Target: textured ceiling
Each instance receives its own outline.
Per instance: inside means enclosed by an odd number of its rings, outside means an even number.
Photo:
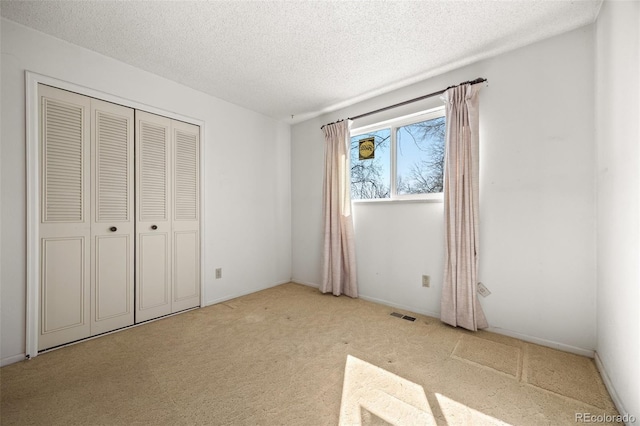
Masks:
[[[139,1],[1,1],[0,12],[3,17],[183,84],[222,99],[288,122],[296,122],[418,81],[425,78],[594,22],[602,0],[446,1],[183,1],[179,2]]]

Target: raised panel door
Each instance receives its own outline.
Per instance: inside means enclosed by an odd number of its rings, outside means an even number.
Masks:
[[[135,146],[136,156],[136,308],[135,320],[137,323],[171,313],[172,265],[171,219],[170,156],[170,135],[171,119],[140,111],[136,111],[136,142]]]
[[[92,293],[91,334],[95,335],[130,325],[134,323],[134,220],[133,207],[134,109],[98,100],[91,99],[92,119],[91,123],[92,191],[92,219],[91,232],[92,236],[91,261]]]
[[[200,265],[199,210],[200,203],[199,196],[199,180],[200,130],[198,126],[174,120],[172,124],[173,156],[173,213],[172,218],[173,246],[173,292],[172,311],[176,312],[200,305]]]
[[[86,97],[40,84],[38,90],[40,113],[40,222],[39,230],[40,244],[40,315],[38,349],[42,350],[90,336],[90,255],[89,178],[90,160],[87,147],[90,134],[90,100]]]

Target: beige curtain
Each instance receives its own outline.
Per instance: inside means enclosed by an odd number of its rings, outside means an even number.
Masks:
[[[477,297],[477,291],[479,206],[478,202],[479,190],[479,131],[478,93],[481,86],[468,84],[448,89],[443,96],[446,113],[446,145],[444,191],[445,233],[445,266],[443,287],[441,301],[441,320],[453,326],[459,326],[475,331],[480,328],[487,328],[488,324]]]
[[[327,125],[323,128],[325,139],[325,167],[323,192],[324,246],[321,292],[326,293],[330,292],[337,296],[343,294],[354,298],[358,296],[357,285],[353,222],[351,212],[350,178],[349,137],[350,121],[347,120]]]

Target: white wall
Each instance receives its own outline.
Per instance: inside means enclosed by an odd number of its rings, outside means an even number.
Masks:
[[[1,301],[1,359],[3,364],[20,360],[25,352],[26,232],[25,69],[167,111],[205,121],[205,136],[203,142],[205,157],[205,215],[203,222],[205,229],[205,289],[204,300],[206,304],[259,290],[289,280],[291,269],[290,130],[288,125],[90,51],[43,34],[3,19],[1,27],[2,59],[1,76],[2,140],[0,209],[1,255],[0,297]],[[218,267],[223,268],[223,279],[215,280],[213,270]]]
[[[322,124],[375,109],[438,90],[461,81],[482,77],[489,79],[480,96],[481,158],[481,226],[480,279],[493,293],[481,302],[491,325],[496,331],[591,356],[595,347],[596,268],[595,229],[595,188],[593,26],[587,27],[469,66],[296,125],[292,127],[293,280],[312,285],[320,284],[323,139],[320,128]],[[443,205],[439,203],[358,203],[354,208],[360,293],[362,297],[421,313],[439,316],[443,260]],[[406,114],[442,104],[436,97],[425,101],[353,122],[357,127],[387,118],[392,114]],[[431,288],[421,287],[421,274],[432,275]]]
[[[598,232],[597,237],[598,282],[597,299],[597,353],[603,369],[610,380],[619,403],[619,409],[640,419],[640,2],[604,2],[596,24],[596,85],[597,207]]]
[[[2,294],[1,290],[2,274],[2,240],[2,203],[1,205],[2,199],[2,143],[1,144],[2,138],[1,139],[2,132],[2,104],[0,100],[0,365],[2,365],[2,337],[2,305],[1,300]],[[2,80],[2,56],[0,53],[0,83]],[[2,42],[2,22],[4,21],[0,18],[0,46]]]

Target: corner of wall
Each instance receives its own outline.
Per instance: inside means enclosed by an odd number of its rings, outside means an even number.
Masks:
[[[617,392],[597,351],[594,354],[594,358],[598,371],[609,394],[615,406],[619,413],[624,414],[628,413],[621,400]]]

